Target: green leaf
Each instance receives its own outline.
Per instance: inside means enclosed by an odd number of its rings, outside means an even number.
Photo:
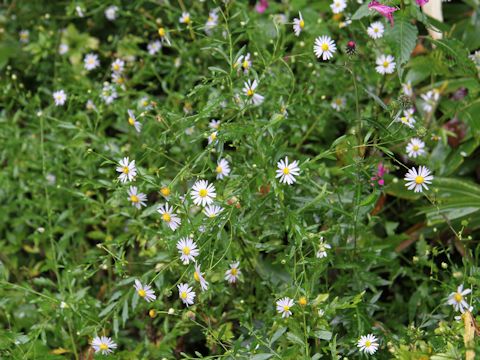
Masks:
[[[274,356],[274,354],[262,353],[260,354],[256,354],[249,358],[252,360],[265,360],[270,358]]]
[[[275,332],[270,341],[270,345],[271,345],[277,341],[285,332],[288,329],[285,327],[281,327]]]
[[[332,332],[325,330],[318,330],[314,332],[314,333],[316,337],[322,340],[330,341],[332,337]]]
[[[358,20],[362,18],[370,15],[370,11],[368,7],[368,3],[365,3],[357,9],[357,10],[354,14],[351,19],[354,20]]]
[[[418,33],[417,27],[404,18],[396,19],[395,25],[389,32],[389,37],[394,41],[394,45],[396,50],[396,58],[397,66],[406,63],[409,59],[412,52],[416,45]]]
[[[295,334],[291,332],[288,332],[286,336],[288,340],[299,345],[303,346],[304,344],[303,340]]]

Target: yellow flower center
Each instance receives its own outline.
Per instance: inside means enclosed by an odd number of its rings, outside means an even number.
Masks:
[[[137,291],[139,296],[142,297],[142,298],[146,296],[146,291],[144,289],[140,289]]]
[[[324,51],[330,50],[329,49],[329,45],[326,43],[325,43],[321,45],[321,49]]]
[[[130,200],[134,203],[138,203],[139,201],[139,200],[138,196],[137,196],[133,194],[130,196]]]
[[[414,145],[413,148],[414,151],[418,151],[419,150],[419,146],[418,145]]]
[[[305,23],[303,19],[302,18],[299,22],[299,25],[301,29],[303,29],[305,25]]]
[[[374,28],[373,30],[376,34],[377,32],[378,34],[379,30],[378,28]]]
[[[221,166],[220,165],[216,167],[216,172],[218,173],[222,173],[223,170]]]
[[[129,117],[128,120],[129,124],[133,126],[135,122],[135,120],[131,117]]]
[[[199,196],[202,197],[202,198],[207,196],[208,194],[207,190],[206,189],[202,189],[200,190],[199,191]]]
[[[456,293],[454,296],[454,300],[458,303],[462,301],[463,300],[463,296],[459,293]]]
[[[191,21],[189,16],[185,16],[184,18],[184,22],[185,24],[189,24],[190,22]]]
[[[162,215],[162,219],[166,222],[170,222],[171,220],[171,215],[169,213],[165,213]]]
[[[149,315],[151,318],[155,318],[157,314],[157,313],[155,309],[151,309],[150,311],[149,309]]]
[[[105,351],[109,349],[108,345],[104,343],[101,343],[99,347],[101,349],[99,350]]]
[[[199,275],[197,271],[195,271],[194,274],[194,279],[199,282],[200,280],[200,279]]]
[[[369,340],[368,339],[365,343],[365,347],[367,347],[367,348],[371,346],[371,341]]]
[[[190,253],[191,249],[187,246],[185,246],[182,251],[184,255],[187,255],[187,257]]]
[[[160,191],[162,195],[166,197],[170,195],[171,192],[169,188],[167,187],[162,187]]]
[[[417,184],[422,184],[424,181],[424,177],[419,175],[417,177],[416,175],[415,182]]]
[[[217,136],[216,133],[212,133],[210,136],[210,138],[212,141],[216,139]]]
[[[242,64],[242,66],[244,69],[248,69],[249,67],[249,62],[246,60],[244,60]]]
[[[180,295],[180,296],[182,299],[186,299],[187,297],[187,292],[183,291],[182,291]]]
[[[299,303],[301,306],[305,306],[307,304],[307,300],[306,297],[302,297],[299,299]]]
[[[166,34],[166,32],[164,28],[162,27],[158,29],[158,33],[160,37],[164,37]]]
[[[128,166],[124,166],[122,170],[124,174],[128,174],[130,170],[129,170]]]
[[[288,175],[290,172],[289,168],[287,167],[286,166],[283,170],[283,174],[286,175]]]
[[[249,96],[250,97],[254,95],[254,91],[252,89],[248,89],[247,92],[247,96]]]
[[[284,312],[288,312],[290,308],[288,305],[287,305],[283,306],[283,308]]]
[[[231,270],[231,274],[232,276],[236,276],[238,272],[239,271],[235,268],[232,268]]]
[[[335,103],[340,106],[341,104],[342,106],[342,100],[341,99],[337,99],[336,98]]]
[[[118,71],[120,69],[120,65],[118,64],[114,64],[113,66],[113,70],[116,71]]]
[[[384,61],[383,63],[383,67],[386,68],[389,66],[389,62],[388,61]]]

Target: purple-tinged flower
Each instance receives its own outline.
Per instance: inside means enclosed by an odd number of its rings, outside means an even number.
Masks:
[[[384,175],[387,171],[383,164],[383,163],[380,162],[378,165],[377,170],[375,176],[371,177],[371,181],[377,182],[378,184],[378,185],[382,186],[384,185],[384,181],[383,177]],[[371,186],[374,186],[374,183],[371,183]]]
[[[426,2],[427,4],[429,0],[416,0],[417,5],[422,6],[426,4]]]
[[[392,7],[386,5],[380,4],[378,1],[374,0],[369,3],[368,8],[376,11],[380,14],[385,17],[390,21],[391,27],[393,27],[394,26],[393,13],[398,10],[398,8]],[[425,0],[421,0],[419,1],[423,1]]]
[[[262,14],[266,11],[269,6],[268,0],[258,0],[260,1],[256,4],[255,9],[258,13]]]

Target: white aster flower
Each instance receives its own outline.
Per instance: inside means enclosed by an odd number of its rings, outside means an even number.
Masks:
[[[345,0],[334,0],[334,1],[330,6],[334,14],[338,14],[344,11],[347,6],[347,4]]]
[[[301,12],[299,12],[299,18],[294,18],[293,23],[293,29],[296,36],[298,37],[305,26],[305,23],[302,16]]]
[[[452,305],[454,307],[455,311],[459,311],[463,314],[466,311],[471,311],[474,309],[465,301],[465,296],[471,293],[471,289],[467,289],[463,290],[463,284],[459,286],[458,287],[456,292],[452,292],[449,296],[447,302],[448,305]]]
[[[316,255],[317,258],[323,258],[327,257],[327,250],[331,249],[331,245],[328,244],[323,242],[323,237],[321,237],[320,241]]]
[[[406,147],[406,151],[409,157],[414,158],[421,156],[425,154],[425,143],[421,140],[417,138],[412,138]]]
[[[201,206],[210,205],[216,197],[215,187],[213,184],[209,184],[207,180],[198,180],[193,186],[191,192],[191,196],[195,205]]]
[[[98,60],[98,55],[93,53],[90,53],[86,55],[84,59],[84,68],[88,71],[94,70],[96,68],[100,65],[99,58]]]
[[[122,183],[124,183],[128,181],[134,181],[137,174],[137,172],[135,164],[135,160],[129,161],[129,157],[124,157],[121,161],[120,159],[119,165],[116,169],[116,171],[120,173],[120,174],[118,178]]]
[[[238,278],[241,274],[239,267],[240,262],[235,262],[230,264],[230,269],[225,272],[225,280],[232,284],[232,283],[236,283],[236,282]]]
[[[217,137],[218,132],[217,131],[213,131],[208,137],[208,143],[209,145],[213,143],[216,144],[218,142]],[[193,132],[193,127],[192,125],[192,130],[190,134],[187,133],[187,135],[191,135]]]
[[[111,64],[112,70],[115,73],[120,73],[124,71],[125,62],[124,61],[120,59],[117,59]]]
[[[105,83],[102,90],[101,96],[104,102],[108,105],[112,103],[118,96],[115,86],[107,83]]]
[[[376,39],[382,38],[384,33],[384,26],[382,22],[376,21],[378,22],[373,22],[367,29],[367,33],[371,38]]]
[[[219,215],[218,214],[224,210],[222,207],[215,205],[209,205],[205,207],[203,212],[204,212],[205,215],[210,218],[214,218]]]
[[[406,181],[405,186],[410,190],[414,189],[414,192],[422,192],[424,189],[429,190],[427,184],[431,184],[433,177],[429,169],[424,166],[420,166],[418,171],[414,168],[410,169],[405,176],[404,180]]]
[[[284,161],[282,158],[277,164],[278,169],[276,171],[276,178],[280,178],[280,183],[286,183],[290,185],[296,182],[295,176],[298,176],[300,172],[300,168],[298,166],[298,161],[294,161],[289,164],[287,156]]]
[[[162,44],[165,44],[169,46],[171,45],[171,43],[166,30],[162,27],[161,26],[158,30],[158,33],[160,37]]]
[[[162,46],[161,42],[159,40],[155,40],[155,41],[150,42],[147,46],[148,53],[151,55],[155,55],[157,53],[161,50]]]
[[[231,170],[229,165],[228,161],[224,159],[220,159],[217,163],[217,167],[216,167],[215,171],[217,175],[216,176],[217,179],[222,179],[229,176]]]
[[[150,302],[156,299],[156,296],[153,289],[148,285],[147,284],[143,285],[140,281],[136,279],[134,287],[139,297],[143,298],[148,302]]]
[[[244,74],[247,74],[249,70],[252,66],[251,55],[252,54],[248,53],[244,56],[242,55],[239,57],[234,65],[234,68],[237,68],[238,70],[243,69]]]
[[[97,109],[94,103],[90,98],[88,101],[87,99],[87,102],[85,106],[88,111],[92,111]]]
[[[180,254],[180,258],[182,261],[184,265],[188,265],[190,261],[194,261],[195,257],[199,255],[199,251],[195,242],[190,238],[186,237],[187,238],[182,238],[178,241],[176,246]]]
[[[331,104],[332,108],[338,111],[342,110],[345,106],[346,105],[346,101],[345,97],[337,97],[333,99]]]
[[[422,94],[421,97],[423,99],[424,103],[422,107],[424,111],[428,113],[432,112],[432,111],[436,105],[436,104],[440,98],[440,93],[438,89],[428,91],[426,94]]]
[[[212,129],[217,130],[219,129],[221,122],[222,121],[218,120],[212,119],[209,123],[209,127]]]
[[[209,35],[212,33],[213,28],[215,28],[218,24],[218,20],[217,9],[215,9],[211,11],[210,10],[209,15],[207,21],[205,25],[205,32],[208,36]]]
[[[187,12],[183,12],[181,17],[179,18],[179,22],[183,24],[187,24],[187,25],[191,23],[191,18],[189,13]]]
[[[100,337],[96,336],[92,341],[91,345],[96,353],[100,352],[104,355],[106,355],[113,352],[112,348],[113,349],[117,349],[117,345],[110,337],[102,336]]]
[[[261,95],[256,93],[256,89],[258,85],[258,84],[257,80],[251,81],[252,80],[247,80],[244,84],[243,92],[247,97],[247,101],[252,103],[255,105],[259,105],[264,102],[264,97]]]
[[[112,72],[112,82],[118,85],[123,89],[125,89],[125,84],[124,86],[125,80],[125,78],[122,73],[118,72],[114,72],[113,74]]]
[[[53,98],[56,106],[63,106],[65,103],[67,98],[67,94],[63,91],[65,90],[58,90],[60,91],[55,91],[53,94]]]
[[[134,206],[138,209],[141,209],[142,206],[146,206],[147,196],[143,193],[138,193],[138,188],[135,186],[130,186],[129,190],[128,191],[129,198],[128,198],[131,202],[133,206]]]
[[[161,215],[162,219],[172,231],[174,231],[180,226],[181,222],[181,220],[176,213],[173,212],[173,207],[172,207],[168,205],[170,204],[166,203],[163,205],[159,206],[157,210]]]
[[[415,117],[414,119],[413,115],[415,111],[413,108],[408,109],[404,110],[403,116],[398,119],[397,121],[401,122],[404,125],[410,128],[414,128],[414,124],[416,123]]]
[[[179,297],[184,304],[188,307],[190,305],[194,304],[194,299],[196,295],[192,288],[186,283],[182,283],[177,285],[179,293]]]
[[[403,92],[406,96],[411,97],[413,96],[413,89],[411,83],[411,81],[406,82],[408,83],[402,84],[402,88]]]
[[[394,57],[390,55],[380,55],[376,60],[376,71],[380,74],[384,75],[387,74],[391,74],[394,72],[396,64],[395,61]]]
[[[336,51],[336,46],[334,41],[328,36],[321,36],[316,38],[314,48],[314,52],[317,57],[317,58],[321,58],[325,61],[326,60],[328,60],[333,57],[333,55]]]
[[[127,111],[128,115],[128,121],[129,125],[134,126],[135,130],[140,133],[142,128],[142,124],[138,121],[137,120],[132,110],[129,110]]]
[[[106,18],[110,21],[115,21],[117,17],[117,15],[118,7],[114,5],[107,7],[104,13]]]
[[[365,353],[372,355],[376,352],[379,346],[378,341],[378,340],[373,334],[369,334],[365,336],[361,336],[357,343],[357,348],[358,346],[359,350]]]
[[[21,43],[28,43],[29,41],[29,31],[27,30],[23,30],[19,32],[19,39]]]
[[[293,300],[287,297],[281,299],[276,302],[276,308],[278,313],[282,314],[282,318],[287,318],[292,315],[291,309],[294,304]]]
[[[67,53],[69,49],[69,48],[68,44],[64,43],[61,43],[59,46],[58,53],[61,55],[63,55]]]
[[[145,96],[141,98],[138,103],[138,107],[143,110],[151,110],[153,107],[149,100],[150,99],[146,96]]]
[[[201,272],[201,265],[197,263],[195,263],[194,279],[198,282],[200,283],[201,289],[202,291],[206,291],[208,288],[208,283],[203,276],[203,275]]]

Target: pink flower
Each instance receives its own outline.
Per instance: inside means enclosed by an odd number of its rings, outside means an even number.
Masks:
[[[393,13],[394,12],[398,10],[398,8],[396,8],[381,4],[378,1],[374,0],[369,3],[368,8],[371,9],[375,10],[380,14],[385,17],[390,21],[392,27],[394,26]],[[426,1],[424,0],[416,0],[419,1]]]
[[[427,4],[429,0],[416,0],[416,3],[420,6],[422,6],[426,4],[426,2]]]
[[[269,6],[268,0],[259,0],[255,7],[256,11],[261,14],[264,13]],[[420,1],[424,1],[426,0],[422,0]]]
[[[380,162],[378,165],[376,174],[374,175],[376,176],[371,177],[371,181],[375,181],[379,184],[378,185],[382,186],[384,185],[384,181],[383,177],[384,175],[387,171],[383,164],[383,163]],[[373,182],[372,184],[371,182],[371,186],[374,186]]]

